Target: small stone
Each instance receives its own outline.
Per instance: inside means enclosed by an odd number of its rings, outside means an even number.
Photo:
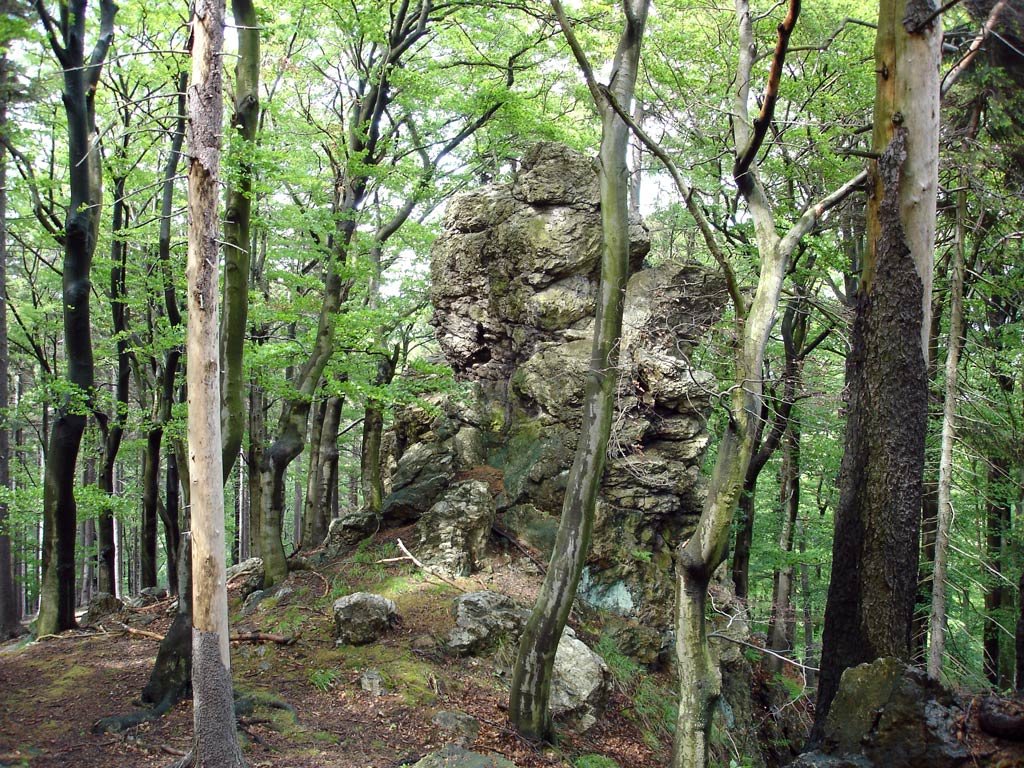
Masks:
[[[530,615],[530,611],[507,596],[495,592],[484,590],[459,596],[454,602],[453,609],[456,619],[456,625],[450,632],[446,645],[451,652],[461,655],[474,655],[488,651],[503,637],[518,637]]]
[[[515,764],[499,755],[486,755],[470,751],[456,745],[449,745],[440,750],[428,755],[415,764],[412,768],[517,768]]]
[[[375,697],[380,697],[383,693],[383,679],[380,672],[375,669],[367,669],[362,674],[360,678],[360,685],[363,690],[368,692]]]
[[[80,623],[85,626],[89,626],[95,623],[102,618],[113,614],[120,613],[125,607],[121,600],[106,592],[97,592],[90,601],[87,610]]]

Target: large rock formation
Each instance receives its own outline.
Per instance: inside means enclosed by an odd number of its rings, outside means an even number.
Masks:
[[[395,442],[398,464],[384,508],[384,525],[403,524],[420,517],[466,480],[485,480],[494,494],[499,521],[542,550],[550,549],[581,422],[581,405],[590,352],[602,237],[597,178],[591,161],[561,145],[539,144],[529,153],[514,181],[465,193],[448,204],[443,231],[432,250],[433,323],[446,360],[469,387],[468,396],[438,401],[438,413],[412,409],[396,417]],[[718,278],[693,264],[668,263],[641,270],[651,239],[639,219],[630,224],[632,276],[627,290],[615,421],[591,553],[581,590],[585,599],[634,621],[628,649],[656,655],[663,629],[670,627],[673,598],[672,550],[692,528],[701,506],[700,464],[707,441],[705,421],[713,390],[711,375],[691,366],[690,353],[718,317],[726,296]]]

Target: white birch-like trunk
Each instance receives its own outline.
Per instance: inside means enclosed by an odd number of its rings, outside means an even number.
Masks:
[[[188,109],[189,116],[188,139],[190,165],[188,177],[189,230],[187,275],[188,322],[187,326],[188,446],[192,534],[193,638],[194,750],[177,765],[228,768],[245,765],[236,738],[230,665],[226,582],[224,501],[221,436],[218,297],[219,169],[223,109],[221,53],[224,33],[224,0],[196,0],[192,22],[192,73]]]
[[[945,648],[946,604],[946,579],[949,540],[953,509],[951,494],[952,489],[953,447],[956,430],[956,400],[958,392],[958,362],[961,349],[963,326],[964,241],[963,211],[965,204],[965,193],[962,189],[957,212],[957,238],[954,249],[950,291],[950,323],[945,374],[946,379],[944,397],[939,471],[936,539],[933,569],[932,600],[929,624],[929,647],[927,667],[928,676],[936,681],[940,679]]]

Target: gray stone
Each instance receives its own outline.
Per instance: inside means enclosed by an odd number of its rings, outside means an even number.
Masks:
[[[367,509],[358,509],[347,512],[340,517],[331,521],[327,535],[323,543],[325,553],[328,558],[336,558],[348,548],[357,544],[364,539],[376,532],[380,525],[381,521],[373,512]]]
[[[475,741],[479,733],[480,723],[476,719],[465,713],[453,711],[439,711],[434,716],[432,720],[448,743],[461,747],[467,747]]]
[[[265,577],[264,563],[261,558],[252,557],[227,569],[227,583],[229,587],[236,586],[240,588],[240,593],[243,600],[251,593],[263,588]]]
[[[452,487],[421,517],[416,526],[418,545],[417,555],[424,564],[454,576],[468,576],[473,572],[484,552],[496,511],[493,496],[487,483],[480,480],[470,480]]]
[[[495,754],[486,755],[466,750],[456,745],[449,745],[425,757],[413,765],[412,768],[516,768],[516,765],[503,757]]]
[[[383,502],[382,516],[387,525],[394,526],[414,521],[431,507],[448,487],[455,475],[454,458],[447,444],[441,443],[420,442],[410,447],[399,460],[397,470],[392,480],[392,491]]]
[[[502,639],[517,638],[530,616],[530,611],[503,594],[485,590],[461,595],[453,602],[453,612],[455,616],[455,626],[451,631],[446,642],[447,650],[459,655],[477,655],[491,650]]]
[[[105,592],[97,592],[90,601],[86,612],[81,619],[80,623],[85,626],[92,626],[99,622],[100,619],[119,613],[125,608],[125,604],[121,600],[110,594]]]
[[[601,247],[600,197],[592,159],[559,145],[541,143],[529,150],[511,184],[496,184],[457,196],[447,204],[443,230],[431,248],[432,321],[444,360],[468,386],[468,393],[435,401],[436,412],[414,407],[395,415],[396,466],[391,492],[384,501],[384,525],[396,526],[419,520],[456,483],[485,466],[501,474],[503,492],[494,500],[507,528],[523,540],[547,541],[548,520],[557,523],[576,444],[591,350]],[[620,348],[613,432],[588,567],[592,596],[631,597],[623,618],[653,630],[645,657],[656,657],[673,622],[673,550],[692,533],[703,502],[701,468],[708,443],[706,424],[716,386],[711,374],[695,368],[690,355],[716,321],[727,298],[722,279],[713,272],[692,264],[668,263],[655,268],[641,269],[651,238],[640,220],[630,221],[630,262],[633,272],[626,289],[623,336]],[[455,565],[463,573],[465,558]]]
[[[335,627],[335,636],[339,644],[360,645],[374,642],[397,623],[398,617],[394,602],[379,595],[362,592],[341,597],[333,604],[333,612]]]
[[[555,658],[549,704],[552,715],[564,719],[580,732],[588,730],[603,713],[610,689],[610,670],[602,658],[576,637],[572,629],[566,627],[560,639]]]
[[[827,755],[821,752],[812,752],[798,756],[796,760],[790,763],[788,768],[877,768],[872,762],[863,756],[837,756]]]

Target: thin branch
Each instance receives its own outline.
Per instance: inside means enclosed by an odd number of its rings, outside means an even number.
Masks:
[[[595,106],[600,107],[608,95],[599,85],[594,74],[593,69],[574,32],[560,0],[550,0],[565,38],[575,58],[594,101]]]
[[[778,36],[760,113],[753,123],[753,132],[743,150],[738,152],[732,173],[741,191],[752,185],[753,181],[748,175],[750,166],[760,149],[773,119],[774,112],[778,99],[781,76],[790,37],[798,19],[800,11],[800,0],[790,0],[787,15],[777,28]]]
[[[994,27],[1000,15],[1007,4],[1007,0],[1000,0],[993,7],[985,23],[969,47],[968,51],[954,67],[944,76],[940,86],[940,98],[945,96],[955,83],[968,68],[988,36],[994,32]]]
[[[722,249],[700,205],[694,198],[693,189],[686,183],[676,165],[664,149],[647,134],[618,102],[611,93],[606,93],[609,103],[634,134],[663,165],[669,173],[687,209],[697,224],[705,244],[722,271],[730,297],[739,316],[745,315],[746,303],[741,292],[737,279],[727,256]]]

